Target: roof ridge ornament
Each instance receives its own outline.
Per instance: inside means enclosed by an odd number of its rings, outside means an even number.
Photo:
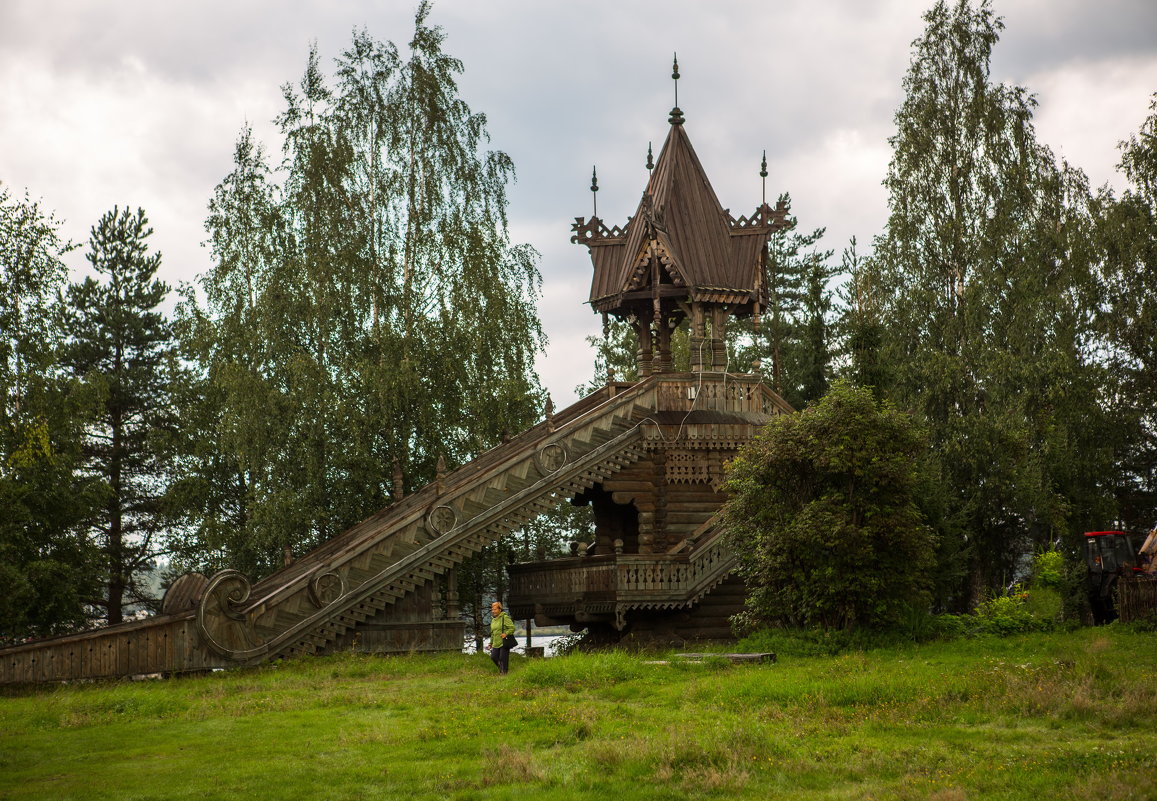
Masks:
[[[674,82],[674,87],[675,104],[670,113],[669,122],[672,125],[682,125],[684,121],[684,117],[683,113],[678,106],[678,81],[680,77],[677,54],[674,54],[672,78]]]
[[[590,189],[592,193],[593,211],[592,218],[597,218],[597,193],[598,189],[597,174],[597,165],[592,167],[592,181]]]
[[[766,205],[766,179],[768,175],[766,154],[766,150],[763,150],[763,155],[761,165],[761,169],[759,174],[762,180],[762,201],[761,205]]]

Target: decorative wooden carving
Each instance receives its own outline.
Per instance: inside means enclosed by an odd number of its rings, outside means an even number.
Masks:
[[[556,442],[542,446],[535,454],[535,462],[541,475],[545,476],[554,473],[566,463],[567,455],[565,447],[561,444]]]
[[[427,518],[427,527],[432,531],[440,535],[445,534],[452,530],[457,522],[457,514],[452,507],[445,505],[440,505],[433,508],[430,512]]]

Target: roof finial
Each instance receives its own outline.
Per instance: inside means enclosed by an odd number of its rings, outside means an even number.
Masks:
[[[592,181],[590,189],[592,193],[593,209],[592,217],[597,217],[597,194],[598,189],[597,176],[597,168],[592,166]]]
[[[761,165],[761,169],[759,174],[762,180],[762,203],[766,205],[766,179],[768,175],[767,167],[766,150],[764,150]]]
[[[669,121],[671,125],[679,125],[683,124],[683,114],[678,106],[678,86],[677,82],[680,77],[676,53],[674,56],[672,78],[675,82],[674,86],[675,104],[670,114]]]
[[[648,172],[648,178],[646,191],[646,195],[649,199],[652,190],[653,176],[652,172],[654,167],[652,148],[652,143],[648,141],[646,168]]]

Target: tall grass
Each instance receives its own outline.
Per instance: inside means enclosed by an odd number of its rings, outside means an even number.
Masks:
[[[580,654],[547,660],[513,659],[510,676],[498,677],[486,656],[445,655],[379,658],[350,654],[168,681],[101,683],[5,691],[0,700],[0,799],[290,799],[437,798],[464,799],[780,799],[1153,799],[1157,785],[1157,634],[1115,628],[823,653],[786,654],[767,665],[689,664],[666,655]]]

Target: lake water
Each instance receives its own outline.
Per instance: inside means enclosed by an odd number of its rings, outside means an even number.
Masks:
[[[536,635],[532,637],[532,647],[543,647],[545,656],[549,657],[554,656],[554,645],[558,640],[563,639],[561,635]],[[521,644],[513,650],[515,654],[525,654],[526,638],[524,631],[517,631],[516,636]],[[465,653],[475,653],[475,640],[471,637],[465,641],[463,649]]]

